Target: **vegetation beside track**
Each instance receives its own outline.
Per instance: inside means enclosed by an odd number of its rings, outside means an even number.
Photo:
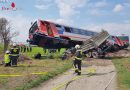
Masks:
[[[119,57],[121,58],[115,58],[114,57],[113,62],[117,70],[117,78],[118,86],[118,90],[130,90],[130,58],[123,58]]]
[[[70,68],[71,68],[72,65],[71,60],[62,61],[60,60],[52,59],[49,59],[45,60],[32,60],[30,64],[30,60],[28,61],[23,62],[25,63],[19,63],[18,67],[8,67],[0,66],[0,86],[2,90],[28,90],[30,88],[34,87],[47,80],[65,71]],[[15,76],[10,76],[10,75],[14,75]],[[16,76],[19,75],[21,76]]]
[[[33,55],[39,52],[43,55],[45,55],[43,52],[43,49],[38,47],[33,47],[33,51],[32,52],[28,52],[24,53],[22,53],[31,59],[25,60],[18,62],[18,67],[4,67],[2,64],[0,67],[0,86],[1,90],[27,90],[33,87],[35,87],[41,83],[55,76],[64,72],[68,69],[72,67],[72,62],[71,60],[67,60],[63,61],[57,57],[55,56],[60,56],[62,52],[61,50],[61,53],[53,53],[54,58],[52,59],[47,58],[38,60],[37,58],[37,60],[33,58]],[[45,54],[47,55],[49,54]]]
[[[4,45],[0,44],[0,53],[4,52],[3,51],[3,46]]]
[[[59,53],[58,50],[56,53],[52,53],[50,54],[48,49],[46,49],[46,53],[45,53],[43,48],[39,47],[32,47],[32,52],[25,52],[24,55],[28,56],[30,58],[34,58],[34,54],[35,56],[38,52],[41,53],[42,56],[44,56],[44,58],[51,56],[54,58],[58,58],[61,57],[61,56],[65,50],[66,49],[62,48]]]

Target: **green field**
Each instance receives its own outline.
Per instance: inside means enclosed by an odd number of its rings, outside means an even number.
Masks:
[[[130,90],[130,58],[118,58],[116,59],[117,58],[113,59],[113,62],[116,68],[118,73],[117,74],[118,90]]]
[[[49,58],[37,60],[33,59],[32,56],[38,52],[39,52],[43,55],[46,55],[43,53],[43,49],[38,47],[34,47],[32,52],[30,53],[31,52],[22,53],[25,55],[30,58],[32,59],[28,60],[25,60],[18,62],[18,67],[4,67],[2,64],[0,67],[0,90],[27,90],[33,87],[35,87],[41,83],[63,72],[72,67],[72,60],[69,60],[63,61],[57,57],[54,57],[54,59],[49,59]],[[52,55],[56,56],[60,56],[63,51],[62,49],[61,53],[56,53]]]
[[[47,53],[45,54],[43,50],[43,48],[39,47],[32,47],[32,52],[31,53],[29,52],[24,53],[24,55],[29,56],[27,57],[33,58],[35,54],[39,53],[38,52],[42,54],[42,56],[47,56],[52,55],[56,58],[60,57],[63,53],[65,50],[66,49],[62,48],[59,54],[58,52],[50,54],[47,48]]]

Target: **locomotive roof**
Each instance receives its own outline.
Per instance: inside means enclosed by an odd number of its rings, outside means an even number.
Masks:
[[[53,23],[54,24],[63,26],[72,28],[79,29],[92,32],[97,33],[99,33],[91,30],[90,30],[79,28],[76,27],[63,24],[61,24],[54,22],[45,20],[41,20],[42,22],[46,21],[45,22]]]

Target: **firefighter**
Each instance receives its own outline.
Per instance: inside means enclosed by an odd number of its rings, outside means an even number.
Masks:
[[[4,58],[5,67],[10,66],[11,66],[9,55],[10,55],[10,51],[7,50],[5,53]]]
[[[77,75],[81,75],[81,69],[82,55],[82,51],[79,45],[76,45],[75,47],[76,51],[75,54],[75,58],[73,62],[74,67],[75,69],[75,73],[77,73]]]
[[[19,55],[19,48],[17,48],[16,44],[13,44],[13,46],[10,50],[10,54],[11,66],[17,66],[17,62]]]

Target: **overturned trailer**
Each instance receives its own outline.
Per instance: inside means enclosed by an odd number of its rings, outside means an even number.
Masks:
[[[84,44],[80,46],[82,47],[81,48],[83,52],[87,57],[92,58],[101,58],[105,57],[106,54],[110,52],[115,52],[122,49],[127,48],[129,45],[129,37],[127,36],[114,36],[108,35],[110,34],[106,31],[103,31],[97,34],[98,35],[93,36],[89,39],[88,39],[82,43]],[[71,48],[70,51],[72,51]]]
[[[83,51],[83,53],[87,55],[87,57],[91,57],[95,58],[100,57],[104,57],[105,55],[106,49],[110,48],[108,47],[110,46],[107,46],[106,40],[108,39],[110,35],[109,35],[107,31],[102,31],[102,32],[96,35],[85,41],[83,45],[81,47]]]
[[[83,51],[87,56],[88,57],[98,58],[102,58],[105,57],[106,53],[113,52],[126,48],[129,46],[129,37],[127,36],[114,36],[108,35],[110,34],[106,31],[102,31],[102,32],[85,41],[83,45],[81,46]]]

